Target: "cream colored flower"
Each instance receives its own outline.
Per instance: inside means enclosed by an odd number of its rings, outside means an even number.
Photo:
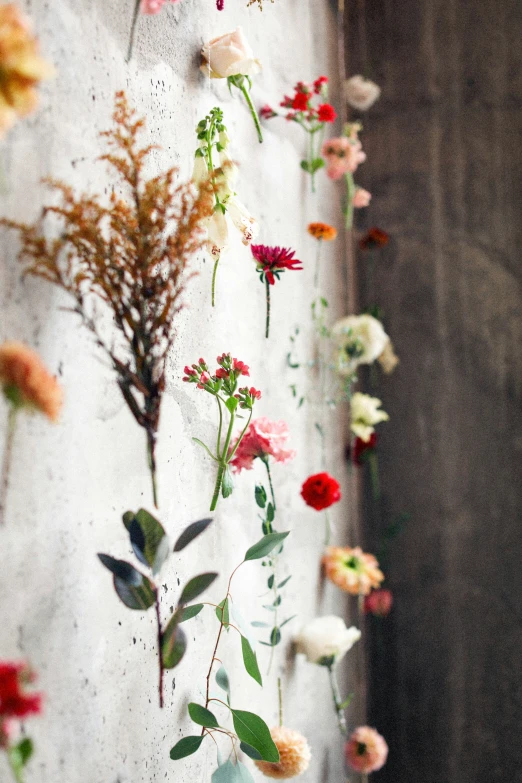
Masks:
[[[299,776],[308,769],[311,758],[311,751],[306,738],[296,731],[284,727],[276,726],[271,729],[271,736],[280,754],[280,762],[272,763],[264,761],[255,761],[256,766],[265,776],[275,779],[287,779]]]
[[[234,31],[215,38],[203,46],[201,53],[202,57],[201,71],[211,78],[226,78],[237,75],[252,77],[260,72],[262,66],[259,60],[254,57],[254,53],[244,35],[241,27],[237,27]]]
[[[41,80],[47,79],[54,75],[54,68],[40,56],[37,39],[32,35],[30,22],[14,4],[0,5],[0,139],[11,126],[13,126],[18,118],[33,113],[39,100],[36,88]]]
[[[350,106],[360,111],[366,111],[377,101],[381,93],[380,87],[372,81],[366,79],[361,75],[356,75],[345,81],[345,97]]]
[[[390,339],[386,333],[380,321],[369,314],[347,316],[337,321],[332,328],[332,335],[335,347],[335,362],[337,370],[342,376],[350,376],[360,364],[371,364],[381,355]]]
[[[395,353],[394,348],[390,339],[381,354],[379,355],[378,360],[385,374],[391,374],[399,363],[400,361],[399,357]]]
[[[365,442],[368,442],[374,430],[374,425],[380,422],[389,420],[388,414],[382,410],[379,409],[382,403],[380,399],[376,398],[364,393],[359,392],[355,392],[351,399],[351,429],[353,433]]]
[[[308,662],[323,665],[331,665],[341,660],[344,656],[361,637],[361,631],[353,626],[347,628],[343,619],[336,616],[326,616],[316,618],[304,626],[294,641],[296,652],[305,655]]]

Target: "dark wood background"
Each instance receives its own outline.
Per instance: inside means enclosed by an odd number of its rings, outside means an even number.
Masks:
[[[368,384],[383,401],[392,421],[380,426],[379,458],[383,495],[377,508],[366,494],[364,546],[377,551],[388,526],[404,511],[412,514],[402,533],[391,542],[386,558],[387,584],[395,595],[395,607],[387,621],[371,621],[369,721],[385,735],[390,745],[389,763],[371,780],[394,783],[504,783],[522,779],[522,562],[521,477],[522,317],[521,313],[522,251],[522,5],[519,0],[348,0],[346,43],[349,73],[363,73],[381,84],[383,97],[363,118],[367,162],[358,170],[358,183],[373,192],[372,207],[359,217],[359,229],[375,224],[391,234],[390,246],[375,256],[373,276],[369,259],[358,256],[360,310],[377,301],[402,362],[393,376]]]

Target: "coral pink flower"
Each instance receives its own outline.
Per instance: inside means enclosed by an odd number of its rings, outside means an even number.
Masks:
[[[373,588],[378,588],[384,579],[384,575],[380,569],[377,559],[372,555],[362,551],[360,547],[340,547],[328,546],[325,551],[322,561],[326,577],[342,590],[353,595],[368,595]]]
[[[305,737],[298,732],[282,726],[276,726],[269,731],[278,750],[280,758],[278,762],[255,761],[257,768],[267,777],[274,779],[290,779],[301,775],[308,769],[312,755],[309,745]]]
[[[238,473],[242,470],[252,470],[255,458],[259,458],[265,461],[271,456],[276,462],[286,463],[296,456],[295,450],[285,448],[289,434],[288,425],[283,421],[273,421],[265,417],[261,417],[251,422],[231,462],[234,472]],[[230,448],[234,448],[235,444]]]
[[[378,589],[373,591],[365,597],[364,606],[365,613],[380,617],[387,617],[391,610],[393,602],[393,596],[391,591],[386,589]]]
[[[370,192],[362,188],[358,187],[355,192],[353,199],[353,204],[354,208],[364,208],[369,206],[372,197]]]
[[[340,484],[330,474],[323,472],[309,477],[302,486],[301,495],[306,504],[318,511],[325,510],[335,503],[340,501],[341,497]]]
[[[61,388],[55,378],[47,370],[36,352],[20,342],[9,341],[0,345],[0,383],[7,398],[15,405],[38,410],[54,422],[58,419],[62,404],[63,396]]]
[[[325,140],[321,148],[321,154],[326,159],[327,173],[328,177],[332,179],[339,179],[348,172],[353,173],[357,170],[358,166],[366,160],[366,155],[362,150],[362,144],[358,139],[354,140],[345,136]]]
[[[364,773],[370,773],[378,770],[382,768],[386,762],[388,754],[388,745],[382,736],[374,729],[367,726],[360,726],[353,733],[345,746],[345,754],[348,764],[356,771]]]

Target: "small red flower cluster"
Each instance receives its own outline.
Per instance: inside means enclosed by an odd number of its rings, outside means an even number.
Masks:
[[[239,401],[239,407],[251,409],[255,399],[261,399],[261,392],[252,387],[237,388],[238,379],[242,376],[249,376],[249,367],[242,361],[232,357],[230,353],[224,353],[217,358],[218,367],[213,375],[210,374],[208,366],[204,359],[200,358],[198,362],[184,368],[185,375],[182,380],[189,383],[195,383],[197,388],[207,391],[215,396],[222,390],[229,396],[235,396]]]
[[[320,76],[313,83],[299,82],[294,86],[294,94],[290,96],[286,95],[279,105],[288,110],[286,120],[300,122],[305,121],[309,122],[332,123],[336,119],[337,115],[332,105],[328,103],[324,103],[314,106],[312,102],[316,96],[323,96],[327,93],[328,77]],[[265,105],[260,112],[261,116],[266,120],[279,115],[269,105]]]
[[[306,504],[319,511],[325,510],[335,503],[341,500],[341,495],[340,486],[336,479],[326,472],[322,472],[311,476],[302,484],[301,494]]]
[[[32,714],[40,714],[42,707],[42,694],[25,694],[21,687],[34,681],[34,675],[25,663],[0,662],[0,747],[8,743],[10,724],[11,719],[22,719]]]
[[[294,258],[295,251],[277,246],[272,247],[263,245],[251,245],[251,250],[257,265],[256,269],[259,274],[263,283],[265,277],[270,285],[275,285],[275,278],[279,279],[281,273],[286,270],[295,271],[302,270],[302,262]]]
[[[360,437],[356,437],[352,446],[351,452],[351,456],[353,464],[360,466],[364,464],[366,457],[377,447],[377,433],[373,432],[368,441],[364,441]]]

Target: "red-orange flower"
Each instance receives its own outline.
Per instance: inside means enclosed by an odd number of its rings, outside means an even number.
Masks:
[[[319,240],[330,241],[334,240],[337,236],[337,232],[336,228],[323,222],[312,222],[307,226],[308,233],[313,237]]]
[[[365,251],[384,247],[389,243],[389,235],[384,231],[376,227],[372,227],[368,231],[359,241],[359,245],[360,249]]]
[[[57,421],[63,400],[62,390],[55,377],[48,372],[38,355],[26,345],[13,341],[9,341],[0,345],[0,381],[5,395],[13,404],[38,410],[45,415],[52,421]]]

